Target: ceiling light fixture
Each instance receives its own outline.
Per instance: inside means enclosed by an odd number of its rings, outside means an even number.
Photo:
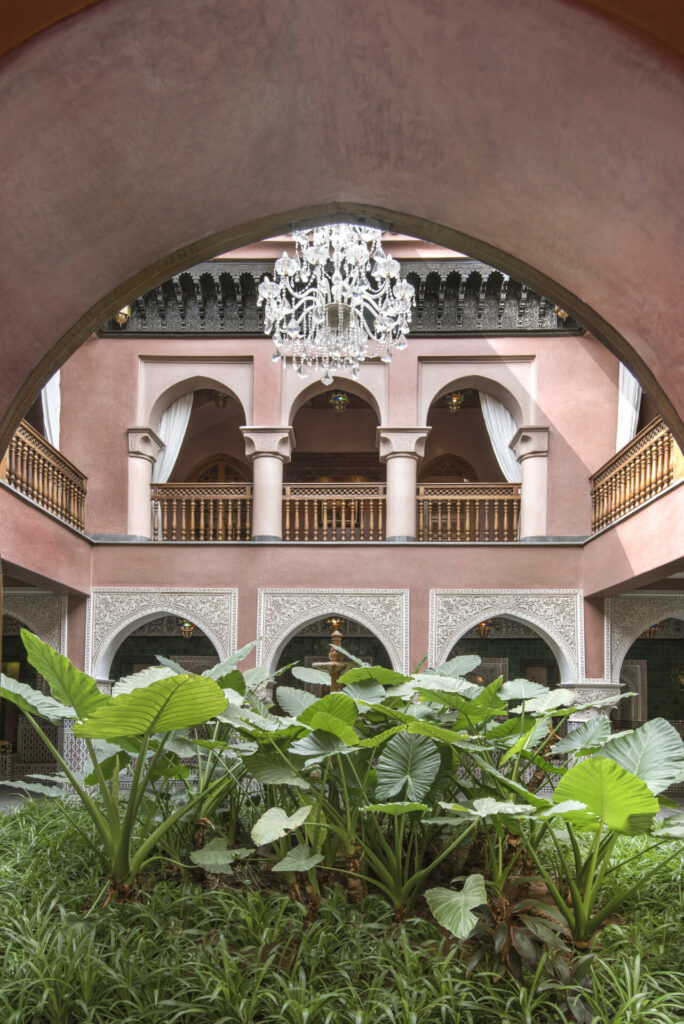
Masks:
[[[177,626],[183,638],[187,640],[191,639],[197,627],[193,623],[188,620],[178,620]]]
[[[350,403],[350,397],[348,393],[343,391],[333,391],[330,395],[328,403],[334,410],[337,415],[342,415],[346,410]]]
[[[383,362],[390,362],[394,351],[405,348],[415,296],[414,287],[400,277],[400,264],[382,250],[382,231],[370,227],[345,224],[335,224],[293,233],[295,252],[293,258],[285,253],[275,263],[273,281],[267,276],[259,286],[257,305],[264,305],[264,331],[273,337],[275,347],[273,359],[291,358],[294,369],[302,377],[306,367],[320,373],[323,384],[331,384],[335,370],[349,372],[356,379],[360,363],[369,357],[379,356]]]
[[[444,404],[451,414],[455,414],[463,406],[466,396],[464,391],[457,391],[456,392],[452,392],[446,395],[444,399]]]

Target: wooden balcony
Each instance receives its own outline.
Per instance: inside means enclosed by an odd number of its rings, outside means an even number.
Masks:
[[[510,542],[518,539],[521,484],[479,484],[431,484],[418,486],[418,517],[417,540],[433,542]]]
[[[292,484],[283,486],[283,539],[290,541],[383,541],[385,536],[385,484],[337,484]]]
[[[592,532],[596,532],[613,523],[670,486],[676,478],[682,476],[682,455],[663,419],[659,417],[650,423],[610,460],[591,476],[592,514]]]
[[[251,539],[252,484],[183,483],[153,484],[151,494],[153,509],[153,541],[246,541]]]
[[[29,498],[63,521],[81,532],[84,528],[84,512],[86,489],[86,477],[58,451],[47,442],[44,437],[26,422],[22,421],[11,440],[6,453],[0,464],[0,479],[4,479],[10,487]]]

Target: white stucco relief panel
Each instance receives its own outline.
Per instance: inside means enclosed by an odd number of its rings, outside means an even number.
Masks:
[[[172,615],[192,621],[206,634],[216,648],[219,658],[223,659],[236,649],[237,635],[237,606],[238,592],[236,588],[215,589],[149,588],[93,588],[89,603],[86,640],[86,670],[103,679],[109,671],[112,657],[120,643],[135,630],[137,624],[157,615]]]
[[[558,590],[431,590],[430,595],[430,664],[434,666],[445,661],[456,642],[479,621],[500,616],[516,617],[536,628],[549,643],[559,661],[562,683],[574,683],[583,681],[584,663],[583,609],[581,590]]]
[[[396,670],[407,673],[409,663],[408,636],[409,590],[313,589],[259,589],[257,618],[259,640],[257,648],[257,663],[271,668],[286,641],[307,623],[325,616],[336,614],[355,620],[370,630],[384,645]]]
[[[652,624],[671,617],[684,618],[684,593],[679,591],[636,591],[630,594],[621,595],[607,600],[607,613],[610,623],[610,660],[611,682],[615,685],[619,684],[621,666],[632,644],[646,628]]]
[[[47,591],[42,591],[31,588],[5,588],[3,592],[3,615],[11,616],[60,653],[66,654],[67,608],[67,597]]]

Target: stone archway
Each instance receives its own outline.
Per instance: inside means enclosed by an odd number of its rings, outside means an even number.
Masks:
[[[532,627],[549,645],[559,665],[562,686],[582,683],[584,676],[583,611],[580,591],[571,590],[545,591],[508,591],[432,590],[430,594],[430,665],[438,665],[447,660],[449,653],[460,638],[482,620],[504,617],[516,620]]]
[[[610,629],[609,635],[611,683],[619,686],[623,662],[632,644],[648,626],[665,618],[684,618],[684,593],[675,591],[637,591],[608,599],[607,612]]]
[[[390,19],[382,0],[340,6],[335,0],[298,0],[285,10],[265,0],[198,0],[189,23],[184,0],[121,1],[98,4],[38,35],[0,64],[0,91],[4,97],[0,146],[13,157],[5,169],[1,278],[9,349],[3,351],[1,449],[40,388],[76,346],[127,300],[201,259],[304,222],[359,217],[470,253],[526,282],[573,314],[634,371],[684,444],[680,325],[675,303],[683,235],[679,188],[682,142],[672,127],[684,119],[681,69],[642,38],[625,32],[584,5],[532,0],[513,5],[504,0],[466,0],[447,15],[443,6],[397,0]],[[134,37],[137,45],[122,74],[121,51],[111,40]],[[557,133],[539,129],[552,119],[573,143],[563,146]],[[226,62],[224,38],[230,37],[239,59]],[[176,140],[172,153],[158,139]]]

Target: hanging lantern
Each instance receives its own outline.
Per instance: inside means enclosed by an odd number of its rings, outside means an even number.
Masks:
[[[177,627],[183,638],[187,640],[191,639],[195,631],[196,627],[193,623],[187,620],[178,620]]]
[[[334,410],[337,415],[342,415],[346,410],[350,403],[350,397],[348,393],[343,391],[333,391],[330,395],[328,403]]]
[[[644,630],[641,635],[643,639],[652,639],[655,637],[662,627],[662,622],[658,622],[651,625]]]
[[[484,620],[476,625],[476,629],[478,634],[481,638],[485,638],[489,636],[492,624],[492,620]]]
[[[456,392],[452,392],[446,395],[444,399],[444,404],[451,414],[455,414],[463,406],[466,396],[464,391],[457,391]]]
[[[228,402],[228,395],[224,392],[213,390],[211,394],[212,399],[217,408],[221,409],[225,408]]]
[[[326,625],[330,628],[331,632],[341,632],[342,622],[343,620],[339,617],[332,616],[326,619]]]

